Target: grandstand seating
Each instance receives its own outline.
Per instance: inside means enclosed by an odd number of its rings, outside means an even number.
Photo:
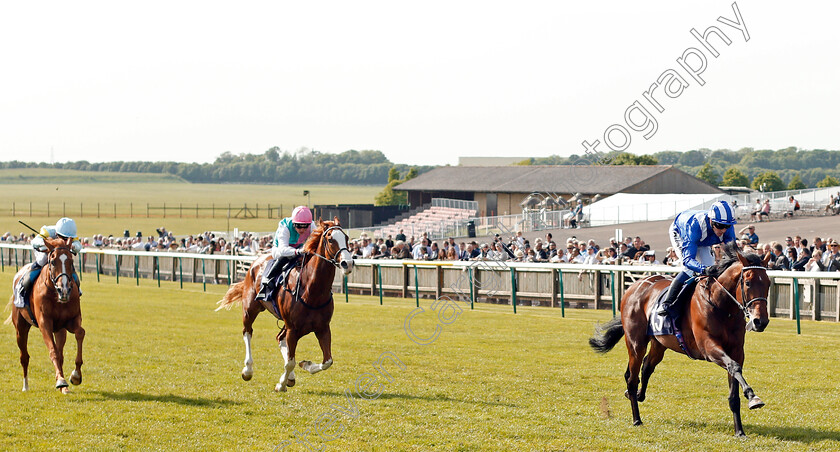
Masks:
[[[413,235],[418,236],[424,232],[428,232],[431,237],[439,237],[445,235],[447,227],[456,222],[464,221],[475,215],[475,210],[470,209],[436,206],[431,206],[426,209],[418,212],[406,218],[400,220],[391,225],[385,226],[375,231],[373,235],[377,237],[385,237],[390,234],[393,238],[402,228],[407,236]]]

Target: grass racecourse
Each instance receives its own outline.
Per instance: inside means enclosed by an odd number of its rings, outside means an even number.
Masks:
[[[124,279],[118,286],[112,278],[84,274],[83,324],[87,331],[82,383],[65,396],[54,389],[53,373],[43,341],[36,331],[30,332],[30,392],[21,392],[22,380],[12,325],[0,325],[0,404],[5,422],[0,434],[0,450],[417,450],[664,450],[840,450],[840,359],[840,330],[836,323],[803,321],[801,336],[792,321],[773,318],[766,332],[748,334],[745,377],[768,405],[759,411],[742,410],[747,440],[734,439],[724,371],[709,362],[694,362],[670,352],[654,374],[641,413],[645,425],[632,428],[629,404],[623,396],[626,355],[622,342],[609,355],[595,355],[586,343],[596,322],[608,320],[610,312],[568,309],[563,319],[558,309],[521,307],[515,316],[506,306],[479,305],[473,312],[468,307],[427,346],[409,340],[402,325],[414,306],[414,299],[385,299],[383,307],[375,297],[351,296],[349,304],[338,294],[332,327],[334,366],[314,376],[297,371],[297,385],[285,393],[272,392],[282,369],[274,319],[265,312],[257,319],[253,344],[255,375],[248,383],[239,378],[244,354],[239,310],[213,312],[225,286],[184,285],[163,282],[160,289],[154,281]],[[420,301],[425,310],[411,322],[417,336],[431,336],[438,322],[428,300]],[[311,334],[302,340],[296,358],[321,361],[316,339]],[[388,351],[398,358],[404,369],[385,359],[382,367],[393,379],[386,379],[372,365]],[[65,369],[69,374],[76,348],[72,335],[68,338]],[[10,288],[14,267],[0,271],[0,285]]]
[[[207,231],[231,231],[235,228],[246,231],[275,231],[279,218],[268,219],[264,210],[259,218],[236,218],[237,210],[246,204],[253,209],[258,203],[263,210],[270,205],[275,208],[282,206],[284,215],[289,215],[293,207],[297,205],[373,203],[374,196],[382,190],[383,186],[347,185],[285,185],[199,184],[186,183],[170,175],[121,173],[114,174],[52,169],[0,169],[0,235],[7,231],[13,233],[30,232],[17,221],[21,220],[37,229],[44,224],[53,224],[63,213],[77,221],[80,237],[89,237],[97,233],[119,237],[128,229],[132,235],[141,230],[145,236],[154,235],[155,228],[164,227],[180,236]],[[160,208],[165,202],[169,209],[166,218],[161,217],[161,210],[153,210],[150,218],[146,218],[146,204]],[[199,211],[199,218],[194,217],[196,204],[203,208],[213,205],[217,207],[214,219],[209,211]],[[227,204],[234,206],[231,219],[227,218]],[[303,190],[309,190],[310,196],[303,196]],[[183,211],[179,213],[178,206],[183,206]],[[48,202],[50,211],[46,216]]]

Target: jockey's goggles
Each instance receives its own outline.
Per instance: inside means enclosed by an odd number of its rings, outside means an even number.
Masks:
[[[309,224],[303,223],[294,223],[294,227],[298,229],[308,228]]]
[[[725,230],[729,229],[732,225],[719,223],[717,222],[711,222],[711,223],[713,227],[721,230]]]

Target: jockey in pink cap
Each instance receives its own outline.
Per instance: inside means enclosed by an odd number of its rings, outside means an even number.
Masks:
[[[264,269],[260,289],[256,297],[259,301],[266,298],[268,287],[276,277],[288,263],[293,261],[296,257],[305,253],[301,248],[317,225],[313,221],[312,213],[307,206],[298,206],[292,211],[292,215],[280,221],[274,236],[273,245],[271,252],[273,260],[269,261]]]

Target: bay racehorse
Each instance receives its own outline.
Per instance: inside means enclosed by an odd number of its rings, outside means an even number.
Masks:
[[[630,360],[625,375],[627,389],[625,396],[630,400],[634,425],[641,425],[638,403],[644,401],[649,378],[667,349],[684,354],[688,353],[691,358],[708,360],[727,370],[729,386],[729,406],[733,415],[735,436],[745,436],[742,426],[738,390],[739,384],[751,410],[765,405],[742,376],[745,334],[747,330],[762,332],[768,324],[767,298],[771,282],[766,272],[769,253],[763,260],[756,254],[742,255],[735,244],[724,245],[725,257],[717,264],[708,269],[707,276],[701,277],[690,299],[682,305],[678,325],[684,338],[685,352],[675,335],[652,336],[648,335],[648,321],[658,295],[669,287],[670,280],[658,274],[636,282],[626,292],[621,301],[621,316],[595,328],[596,332],[589,342],[596,351],[606,353],[624,336]],[[641,369],[641,389],[638,383]],[[649,342],[651,349],[645,355]]]
[[[44,241],[49,253],[47,263],[30,289],[30,309],[12,306],[11,316],[6,322],[15,324],[17,343],[20,350],[20,360],[23,370],[23,391],[28,391],[28,376],[29,354],[27,349],[28,335],[32,325],[40,329],[56,372],[56,387],[66,394],[70,390],[63,371],[64,349],[68,330],[75,335],[77,343],[77,352],[74,370],[70,377],[70,382],[78,386],[82,381],[81,367],[83,363],[82,348],[85,332],[81,325],[82,320],[80,306],[79,288],[74,282],[73,275],[75,271],[71,246],[73,239],[47,238]],[[20,278],[29,271],[30,266],[25,266],[14,277],[13,288]]]
[[[275,299],[279,314],[271,301],[261,302],[255,299],[265,265],[271,254],[262,255],[252,264],[243,281],[232,285],[219,303],[217,310],[241,303],[243,312],[243,334],[246,354],[241,376],[246,382],[253,377],[253,361],[251,352],[252,326],[258,314],[267,309],[285,324],[277,336],[284,362],[284,372],[275,387],[275,391],[284,391],[295,384],[295,351],[299,339],[312,331],[316,334],[324,358],[320,365],[307,361],[300,361],[299,366],[313,375],[332,366],[330,321],[334,310],[334,304],[331,290],[337,267],[346,275],[353,270],[353,258],[347,247],[349,238],[340,226],[337,216],[332,222],[319,220],[319,225],[303,245],[304,253],[300,266],[293,269],[285,281],[283,289],[278,287]]]

